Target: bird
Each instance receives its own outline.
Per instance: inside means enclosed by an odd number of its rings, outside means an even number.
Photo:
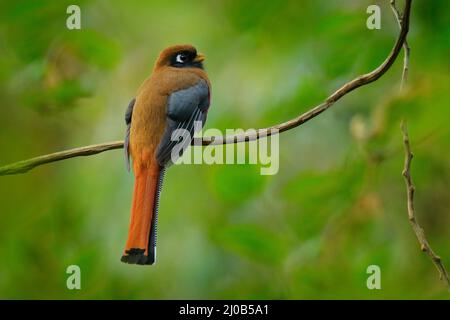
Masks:
[[[158,212],[159,202],[165,170],[176,161],[191,142],[195,132],[201,129],[205,123],[211,99],[211,84],[203,64],[205,58],[204,54],[199,54],[194,46],[188,45],[174,45],[163,50],[157,58],[150,76],[142,83],[135,97],[129,104],[125,114],[126,132],[124,144],[125,157],[127,169],[130,170],[130,156],[135,180],[131,208],[131,214],[127,241],[120,261],[130,264],[147,265],[155,264],[156,259],[156,245]],[[180,129],[187,134],[172,140],[175,132]]]

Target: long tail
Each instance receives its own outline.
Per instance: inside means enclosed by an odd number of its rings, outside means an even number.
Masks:
[[[157,165],[142,168],[136,174],[132,204],[130,225],[127,242],[121,261],[130,264],[151,265],[155,263],[156,256],[157,216],[158,212],[159,200],[165,170]]]

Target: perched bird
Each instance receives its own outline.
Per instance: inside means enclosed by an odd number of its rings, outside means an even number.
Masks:
[[[163,50],[156,61],[151,75],[144,82],[139,89],[135,98],[130,102],[125,115],[127,130],[124,147],[128,170],[130,166],[129,155],[132,159],[132,164],[135,180],[131,211],[131,217],[128,236],[124,252],[121,261],[126,263],[148,265],[155,263],[158,205],[165,168],[175,161],[172,155],[175,146],[182,143],[183,147],[177,156],[181,156],[182,151],[190,144],[194,133],[194,122],[200,123],[202,127],[205,122],[210,102],[210,82],[206,73],[203,69],[204,56],[198,53],[192,45],[176,45]],[[190,134],[173,142],[172,135],[176,129],[183,129]]]

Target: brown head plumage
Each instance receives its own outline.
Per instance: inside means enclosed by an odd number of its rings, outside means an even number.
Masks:
[[[187,68],[198,68],[203,69],[203,62],[205,58],[203,54],[198,54],[196,48],[191,45],[174,45],[163,50],[156,61],[154,68],[156,69],[164,67]]]

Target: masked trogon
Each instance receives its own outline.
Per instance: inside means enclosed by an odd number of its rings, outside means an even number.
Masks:
[[[120,261],[131,264],[152,265],[155,261],[158,206],[163,177],[165,168],[175,161],[172,155],[174,148],[177,144],[183,144],[181,152],[177,152],[179,157],[185,148],[190,144],[194,133],[194,128],[201,128],[205,122],[210,102],[210,82],[206,73],[203,68],[204,56],[198,53],[192,45],[176,45],[163,50],[157,59],[150,77],[146,79],[139,89],[135,98],[130,103],[126,112],[125,118],[127,130],[124,147],[128,170],[130,168],[129,155],[132,159],[132,164],[135,180],[131,209],[131,217],[128,236],[124,252]],[[172,135],[176,129],[183,129],[190,134],[180,139],[172,139]]]

